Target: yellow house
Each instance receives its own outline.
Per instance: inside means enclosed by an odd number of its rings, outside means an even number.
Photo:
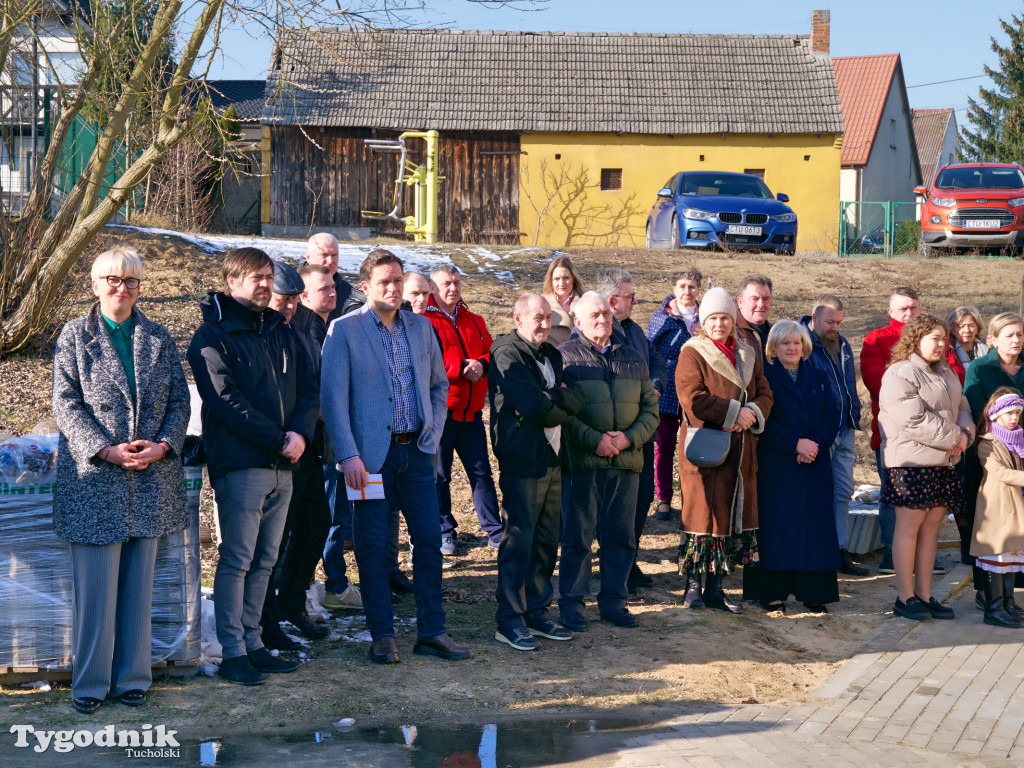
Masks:
[[[843,117],[829,50],[829,13],[814,11],[809,35],[626,34],[436,30],[384,30],[371,34],[355,30],[283,30],[274,53],[263,116],[265,153],[271,173],[265,185],[263,217],[265,233],[317,228],[353,238],[372,233],[359,211],[392,209],[386,185],[394,159],[367,152],[363,140],[406,130],[440,130],[439,235],[445,241],[539,244],[644,245],[646,220],[658,191],[675,172],[691,170],[752,172],[760,176],[774,193],[786,193],[799,221],[797,249],[819,251],[836,249]],[[406,190],[398,203],[405,214],[412,198]]]

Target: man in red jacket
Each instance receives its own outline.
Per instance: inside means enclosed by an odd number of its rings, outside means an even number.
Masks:
[[[879,394],[883,376],[890,361],[892,349],[900,337],[904,323],[921,312],[918,293],[911,287],[897,287],[890,296],[888,312],[891,319],[889,325],[869,332],[864,340],[861,353],[861,376],[870,395],[872,412],[870,445],[876,456],[876,463],[883,491],[887,482],[887,472],[880,452],[881,440],[878,426]],[[879,504],[879,524],[884,553],[879,569],[879,573],[894,573],[891,548],[895,524],[895,511],[892,506]]]
[[[442,540],[441,553],[455,555],[457,522],[452,513],[450,484],[454,453],[458,453],[468,477],[480,526],[487,535],[489,547],[497,549],[501,541],[503,527],[488,455],[486,434],[481,415],[488,389],[487,375],[492,341],[482,317],[469,311],[461,298],[461,273],[451,262],[434,266],[430,274],[431,293],[424,315],[432,324],[439,340],[450,388],[447,419],[441,440],[437,486]]]

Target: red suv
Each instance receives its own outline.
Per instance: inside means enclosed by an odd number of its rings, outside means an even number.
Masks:
[[[930,191],[923,187],[915,188],[915,193],[926,197],[921,214],[921,255],[932,256],[934,248],[1024,248],[1024,168],[1016,164],[994,163],[949,164],[939,169]]]

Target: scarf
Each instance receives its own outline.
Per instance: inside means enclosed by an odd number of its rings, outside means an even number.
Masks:
[[[1011,453],[1019,457],[1024,458],[1024,429],[1019,424],[1014,430],[1008,430],[996,423],[990,421],[989,426],[989,431],[994,437],[1002,442]]]
[[[708,337],[716,346],[719,350],[724,353],[734,368],[736,365],[735,343],[732,337],[728,337],[726,344],[723,344],[715,340]]]

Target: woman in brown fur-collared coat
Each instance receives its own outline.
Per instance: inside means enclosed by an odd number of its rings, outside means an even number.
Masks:
[[[681,428],[680,443],[685,444],[687,424],[692,428],[707,427],[732,432],[730,452],[721,466],[701,469],[687,461],[684,450],[679,450],[679,470],[682,498],[680,560],[680,572],[687,577],[684,605],[693,608],[707,606],[739,614],[741,606],[727,598],[722,588],[722,577],[736,565],[757,562],[756,434],[761,432],[774,401],[755,349],[738,340],[735,333],[736,305],[725,289],[715,288],[708,291],[698,311],[702,329],[682,347],[676,369],[676,389],[685,420]],[[701,575],[707,574],[702,594]]]

